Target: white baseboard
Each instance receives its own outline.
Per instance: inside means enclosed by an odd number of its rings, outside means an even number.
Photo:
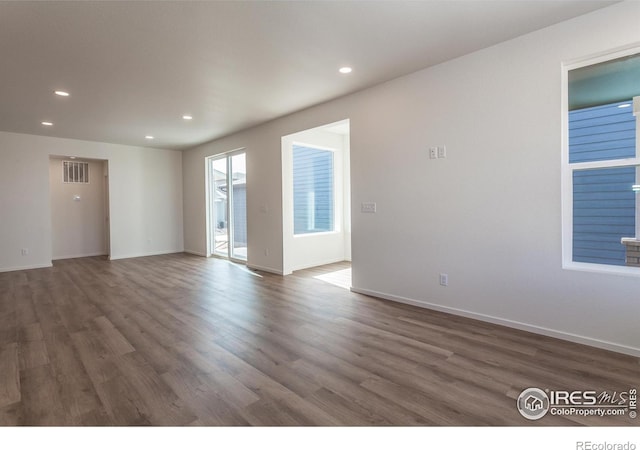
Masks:
[[[52,267],[52,263],[47,263],[49,264],[41,264],[22,266],[0,268],[0,272],[7,272],[25,270],[38,269],[43,268],[47,268]]]
[[[183,248],[178,250],[171,250],[151,252],[120,255],[111,255],[109,259],[112,260],[125,259],[143,257],[164,255],[169,254],[182,253],[184,252]]]
[[[250,269],[255,270],[271,273],[278,275],[283,275],[283,272],[280,270],[278,270],[270,268],[252,264],[247,264],[246,267]]]
[[[185,253],[194,255],[203,257],[207,257],[210,255],[197,251],[185,249],[183,252]]]
[[[572,342],[638,357],[640,357],[640,348],[633,347],[583,336],[539,326],[469,311],[440,305],[427,302],[361,288],[351,287],[351,291],[353,292],[415,306],[465,317],[508,327]]]
[[[292,272],[300,270],[303,270],[316,267],[332,264],[346,261],[346,259],[342,258],[338,259],[332,258],[333,259],[329,259],[311,262],[297,267],[292,268]]]
[[[107,256],[107,253],[104,251],[100,252],[83,254],[68,255],[56,256],[52,257],[52,260],[60,260],[67,259],[82,258],[86,257],[103,256]]]

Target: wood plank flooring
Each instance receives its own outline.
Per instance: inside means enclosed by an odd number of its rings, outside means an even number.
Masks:
[[[53,268],[0,273],[0,425],[165,425],[169,426],[328,425],[638,425],[640,421],[624,417],[561,417],[548,415],[535,423],[525,419],[516,411],[515,398],[527,387],[621,391],[640,385],[640,363],[635,358],[481,322],[360,295],[314,278],[327,272],[349,269],[346,263],[296,273],[287,277],[253,272],[225,261],[177,254],[109,262],[101,257],[56,261]]]

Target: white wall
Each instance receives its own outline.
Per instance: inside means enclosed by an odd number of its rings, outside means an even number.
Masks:
[[[247,192],[248,263],[257,268],[276,273],[282,273],[282,209],[280,140],[282,135],[278,130],[265,130],[261,128],[199,146],[183,153],[184,228],[184,245],[185,251],[203,256],[207,256],[206,209],[206,157],[242,148],[246,151]]]
[[[247,147],[250,263],[282,272],[282,214],[280,178],[281,136],[349,117],[351,126],[352,236],[353,286],[358,291],[441,309],[633,354],[640,355],[640,300],[640,278],[562,270],[561,241],[561,63],[640,41],[640,2],[624,2],[328,103],[323,104],[185,152],[183,158],[185,185],[185,242],[190,249],[204,251],[204,156],[240,147]],[[448,150],[447,159],[429,160],[427,147],[445,144]],[[378,214],[360,214],[360,202],[377,201]],[[449,287],[439,286],[438,273],[449,274]],[[261,213],[260,205],[269,204],[268,213]],[[259,249],[276,249],[265,256]]]
[[[49,155],[72,155],[86,158],[108,160],[110,173],[111,234],[111,259],[183,251],[182,188],[181,152],[166,150],[0,132],[0,271],[51,265],[52,251],[51,217],[49,176]],[[29,248],[29,255],[21,256],[21,248]]]
[[[282,138],[282,156],[283,166],[282,170],[283,194],[283,274],[289,274],[293,271],[346,260],[350,258],[350,247],[347,248],[347,228],[350,235],[350,223],[346,222],[351,216],[345,217],[345,211],[349,203],[348,198],[345,202],[345,186],[349,186],[350,182],[348,170],[349,150],[344,143],[349,141],[342,135],[326,131],[321,127],[292,134]],[[295,236],[293,226],[294,219],[293,202],[293,172],[292,149],[293,143],[304,144],[334,150],[334,167],[335,215],[334,219],[335,231],[328,233],[315,233]]]
[[[95,160],[87,161],[89,172],[89,183],[63,183],[63,158],[51,158],[49,166],[52,243],[52,259],[63,259],[107,254],[105,225],[104,162]]]

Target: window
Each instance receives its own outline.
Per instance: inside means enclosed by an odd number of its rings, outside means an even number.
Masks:
[[[565,221],[564,238],[565,266],[606,270],[620,266],[639,266],[638,259],[633,257],[635,249],[628,246],[640,239],[639,177],[640,171],[640,153],[637,141],[640,99],[640,55],[634,54],[568,70],[567,147],[563,163]]]
[[[294,235],[334,231],[334,152],[330,150],[315,148],[309,146],[293,144],[293,169]]]
[[[87,162],[63,161],[63,183],[89,183],[89,165]]]
[[[609,165],[612,160],[635,157],[635,119],[630,108],[631,100],[599,106],[569,111],[569,160],[572,165],[579,163],[591,163],[588,168],[573,171],[573,261],[614,265],[625,265],[625,249],[621,242],[622,238],[635,236],[636,201],[633,188],[636,178],[636,168],[632,166],[613,167]]]

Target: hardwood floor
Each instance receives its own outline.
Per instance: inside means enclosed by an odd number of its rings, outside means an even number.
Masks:
[[[53,268],[0,273],[0,425],[506,425],[638,425],[640,419],[547,416],[536,422],[526,420],[517,412],[515,399],[525,387],[625,391],[640,384],[640,363],[635,358],[450,315],[363,296],[314,278],[320,274],[349,267],[343,264],[296,273],[287,277],[253,272],[225,261],[178,254],[109,262],[99,257],[56,261]]]

